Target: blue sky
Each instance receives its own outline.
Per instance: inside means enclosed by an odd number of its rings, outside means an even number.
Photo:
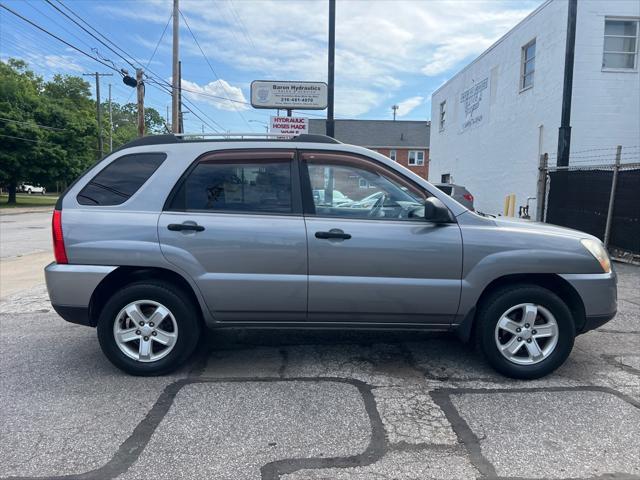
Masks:
[[[392,117],[391,105],[399,104],[399,119],[425,120],[430,118],[430,96],[433,91],[538,6],[542,0],[512,0],[394,1],[338,0],[336,19],[336,118],[388,119]],[[204,122],[204,130],[262,131],[274,111],[254,109],[248,104],[250,82],[255,79],[326,81],[328,0],[284,1],[254,0],[181,0],[181,51],[183,85],[187,104],[201,119],[190,113],[185,113],[185,132],[199,132]],[[162,36],[171,14],[172,0],[107,1],[61,0],[75,13],[133,57],[133,64],[148,65],[146,104],[165,114],[171,97],[157,85],[171,79],[171,22]],[[108,68],[80,54],[5,11],[0,9],[0,58],[16,57],[26,60],[33,70],[47,78],[56,73],[79,74],[98,71],[109,72]],[[9,7],[76,46],[120,68],[134,69],[122,59],[87,34],[43,0],[5,0]],[[135,101],[135,93],[116,76],[102,78],[101,91],[105,99],[110,82],[114,102]],[[204,52],[204,57],[185,24],[185,18]],[[306,112],[312,118],[324,116],[324,112]],[[57,0],[51,1],[72,16]]]

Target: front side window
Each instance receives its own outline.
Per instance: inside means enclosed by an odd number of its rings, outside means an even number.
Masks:
[[[527,89],[533,86],[534,81],[536,46],[536,41],[535,39],[522,47],[522,61],[521,70],[520,89],[522,90]]]
[[[339,161],[335,163],[326,155],[309,155],[306,161],[314,202],[315,214],[319,216],[350,218],[415,220],[423,217],[425,195],[414,186],[373,166],[369,166],[362,160],[354,161],[354,163]]]
[[[615,69],[632,70],[636,68],[637,62],[637,52],[639,20],[615,20],[605,19],[604,48],[602,67],[606,69]]]
[[[291,161],[286,159],[234,160],[217,159],[213,157],[199,162],[182,183],[171,203],[169,210],[261,213],[284,214],[292,213],[292,184]]]
[[[408,159],[408,164],[411,166],[423,166],[424,164],[424,151],[420,150],[416,150],[414,151],[409,151]]]
[[[96,175],[80,192],[77,196],[77,202],[83,205],[104,206],[120,205],[130,198],[151,176],[163,162],[167,158],[165,153],[142,153],[138,154],[126,155],[115,160]]]

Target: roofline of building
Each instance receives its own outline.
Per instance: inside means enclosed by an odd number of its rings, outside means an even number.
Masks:
[[[528,21],[536,15],[543,9],[550,4],[554,0],[547,0],[513,27],[483,52],[439,87],[431,94],[432,98],[442,89],[476,63],[494,49],[513,33],[518,28],[523,24]]]
[[[365,146],[365,148],[374,149],[374,148],[395,149],[405,149],[426,150],[424,149],[429,150],[430,146],[420,145],[408,145],[410,146],[404,145],[393,146],[381,145],[367,145],[369,146]]]

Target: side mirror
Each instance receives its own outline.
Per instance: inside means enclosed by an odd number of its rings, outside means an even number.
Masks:
[[[448,223],[452,221],[450,213],[448,209],[442,202],[442,201],[435,197],[430,197],[425,200],[424,214],[424,218],[428,221],[435,223]]]

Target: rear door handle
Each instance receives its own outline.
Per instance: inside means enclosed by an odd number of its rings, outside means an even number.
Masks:
[[[319,231],[315,233],[315,237],[319,239],[342,239],[347,240],[352,238],[351,234],[346,233],[339,229],[332,229],[329,231]]]
[[[195,224],[189,224],[184,223],[180,224],[170,224],[167,226],[168,230],[173,231],[193,231],[200,232],[205,230],[205,228],[206,227]]]

